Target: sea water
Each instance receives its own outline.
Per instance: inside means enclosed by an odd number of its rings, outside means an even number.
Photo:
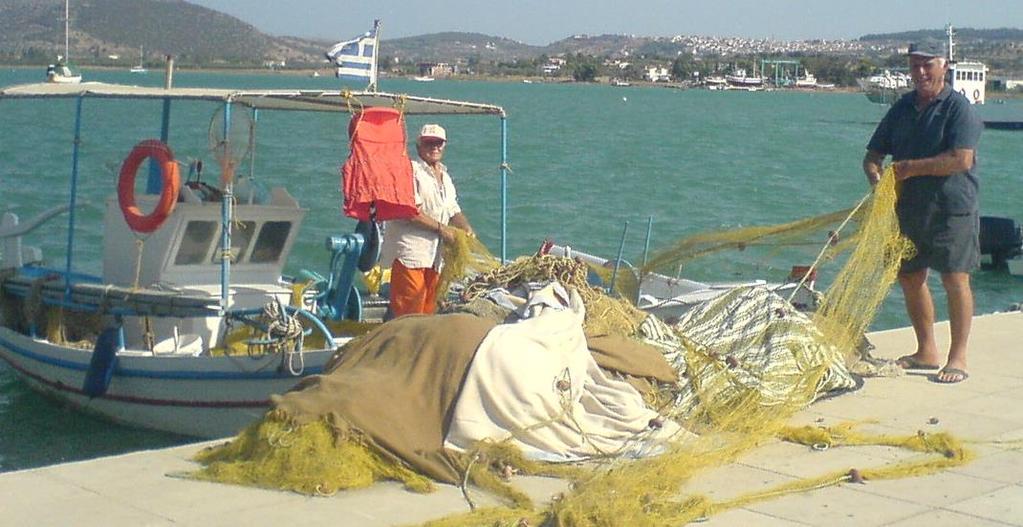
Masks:
[[[869,190],[860,168],[865,143],[886,109],[855,93],[739,92],[577,84],[446,81],[419,83],[398,79],[382,79],[380,90],[500,105],[506,110],[508,135],[507,256],[533,253],[546,238],[594,254],[615,257],[624,239],[624,259],[641,263],[649,224],[651,253],[690,234],[747,226],[776,224],[851,207]],[[347,115],[264,111],[257,115],[255,163],[245,160],[238,171],[264,187],[283,186],[309,210],[286,273],[309,269],[324,272],[329,262],[323,243],[325,236],[352,231],[353,221],[341,217],[338,168],[347,154]],[[0,364],[0,472],[184,442],[187,438],[121,427],[83,414],[27,390],[7,364]],[[68,201],[76,103],[70,100],[0,100],[0,212],[12,211],[24,219]],[[100,274],[102,245],[102,208],[113,197],[120,163],[138,140],[160,136],[161,103],[88,99],[83,105],[78,189],[80,202],[73,252],[75,270]],[[501,121],[493,116],[409,116],[409,138],[427,121],[445,126],[449,140],[445,156],[466,215],[494,253],[500,253],[500,205]],[[986,130],[979,149],[982,214],[1023,219],[1023,132]],[[792,266],[811,263],[824,240],[807,240],[807,246],[725,252],[685,264],[681,276],[704,281],[783,280]],[[210,135],[214,106],[209,103],[175,103],[169,141],[177,158],[187,164],[203,160],[206,181],[215,184],[219,173]],[[334,89],[337,80],[280,74],[175,73],[175,86]],[[981,271],[973,275],[978,313],[991,313],[1023,300],[1023,281],[1001,272]],[[67,214],[32,233],[24,242],[40,248],[50,265],[65,265]],[[893,290],[871,328],[876,330],[908,325],[902,295]],[[85,80],[162,86],[163,76],[155,71],[143,76],[113,71],[85,71]],[[0,86],[42,80],[42,70],[0,70]],[[947,318],[940,283],[932,278],[939,318]],[[821,289],[836,270],[837,263],[822,268]]]

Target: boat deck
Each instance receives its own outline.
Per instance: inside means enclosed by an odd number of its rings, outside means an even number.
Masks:
[[[743,525],[970,526],[1023,525],[1023,394],[1023,361],[1017,360],[1023,328],[1023,311],[977,316],[971,341],[970,379],[958,385],[936,385],[925,375],[913,372],[898,378],[869,379],[860,391],[816,404],[793,417],[793,424],[835,424],[846,421],[875,421],[864,426],[867,430],[900,434],[945,430],[972,441],[979,458],[968,465],[925,477],[849,484],[773,499],[712,517],[702,525]],[[415,524],[467,510],[459,489],[443,485],[433,494],[419,495],[404,491],[398,483],[377,484],[371,488],[315,498],[289,493],[199,482],[166,476],[195,468],[189,459],[204,443],[29,470],[0,474],[0,517],[9,525],[127,526],[132,525],[240,525],[321,524],[375,526]],[[740,461],[699,476],[688,488],[717,500],[832,471],[879,466],[908,456],[904,451],[886,447],[842,447],[820,452],[792,444],[771,442],[747,454]],[[913,351],[914,341],[910,328],[871,333],[877,356],[893,358]],[[562,480],[518,476],[514,481],[538,502],[566,489]],[[939,345],[947,346],[948,325],[939,326]],[[474,493],[476,504],[486,505],[494,500]]]

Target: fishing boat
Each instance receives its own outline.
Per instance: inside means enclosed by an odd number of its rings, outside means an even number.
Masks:
[[[82,80],[82,75],[71,66],[69,49],[70,34],[69,25],[70,18],[69,11],[69,0],[65,0],[65,5],[63,21],[64,23],[64,29],[65,43],[63,56],[59,57],[57,63],[48,65],[46,72],[46,76],[47,82],[61,84],[79,84]]]
[[[899,71],[886,70],[866,78],[857,79],[858,84],[865,95],[871,102],[888,105],[893,104],[898,98],[912,90],[912,79],[908,74]]]
[[[805,71],[803,76],[800,77],[795,80],[794,85],[797,88],[817,88],[818,86],[817,78],[811,73],[807,71]]]
[[[737,68],[731,74],[725,75],[725,79],[730,87],[742,89],[759,88],[764,85],[765,79],[756,73],[755,61],[752,75],[748,75],[744,68]]]
[[[264,196],[248,191],[235,171],[247,151],[251,172],[245,182],[255,176],[255,132],[238,125],[237,116],[249,115],[248,126],[255,126],[257,114],[287,112],[367,112],[381,108],[404,114],[500,116],[503,142],[505,114],[499,106],[368,91],[269,90],[144,87],[99,83],[72,85],[40,83],[0,88],[0,105],[27,100],[72,100],[77,107],[67,124],[74,136],[69,146],[70,188],[68,202],[24,222],[8,212],[0,229],[4,256],[0,281],[4,307],[0,314],[0,357],[32,388],[90,412],[127,425],[210,439],[234,434],[267,410],[271,394],[283,393],[308,376],[321,373],[325,364],[351,336],[344,325],[381,316],[382,304],[353,286],[354,272],[373,260],[378,240],[365,222],[355,232],[332,235],[325,240],[324,271],[305,270],[296,278],[281,274],[307,212],[285,186],[272,187]],[[163,138],[139,141],[124,160],[116,186],[102,207],[102,274],[92,275],[79,271],[79,195],[79,144],[103,140],[91,135],[82,108],[112,100],[154,109],[151,101],[162,101]],[[208,104],[215,112],[210,127],[221,167],[220,183],[204,183],[197,177],[183,184],[168,141],[170,124],[184,119],[170,117],[179,103]],[[67,214],[66,261],[57,266],[42,266],[40,252],[26,247],[35,228]],[[136,170],[148,160],[154,163],[143,195],[135,196]],[[504,256],[506,166],[501,153],[501,248]],[[290,172],[275,180],[294,180]],[[194,162],[189,172],[202,172]]]
[[[431,82],[435,80],[433,77],[429,76],[415,76],[414,75],[413,80],[417,82]]]

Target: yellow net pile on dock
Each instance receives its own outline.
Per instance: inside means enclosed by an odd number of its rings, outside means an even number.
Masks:
[[[814,363],[801,364],[802,377],[772,378],[770,369],[756,373],[755,382],[776,385],[769,401],[716,342],[699,342],[679,334],[686,365],[683,382],[693,393],[682,414],[661,408],[695,434],[659,455],[638,460],[604,459],[584,470],[558,470],[516,456],[497,445],[481,445],[469,455],[446,451],[439,443],[439,425],[423,416],[442,415],[458,391],[441,387],[439,400],[407,399],[424,408],[359,408],[359,396],[398,398],[409,383],[386,374],[370,379],[354,375],[353,363],[379,361],[378,344],[391,339],[408,349],[406,360],[430,361],[437,353],[455,354],[459,362],[416,382],[442,383],[441,377],[457,378],[472,358],[472,347],[494,325],[472,316],[405,317],[379,327],[340,352],[337,367],[353,369],[348,377],[303,382],[299,389],[274,400],[277,408],[228,445],[208,450],[199,459],[208,466],[197,477],[324,494],[385,479],[397,479],[414,491],[429,490],[429,479],[461,485],[470,482],[507,497],[507,506],[474,510],[471,514],[443,519],[434,525],[679,525],[720,511],[781,494],[859,479],[899,477],[924,473],[965,462],[971,455],[953,438],[940,434],[903,437],[867,436],[847,426],[831,429],[785,427],[786,419],[817,397],[830,364],[851,356],[895,278],[900,262],[914,249],[899,233],[894,211],[895,181],[889,170],[862,207],[807,221],[707,236],[679,244],[652,260],[646,270],[674,264],[721,247],[760,241],[769,236],[788,237],[854,216],[859,223],[855,246],[813,318],[812,328],[790,345],[813,350],[791,350],[796,357],[818,357]],[[750,448],[774,437],[809,444],[887,444],[931,455],[880,468],[829,474],[723,502],[684,494],[682,485],[702,470],[726,464]],[[473,299],[489,287],[553,277],[580,291],[586,302],[586,328],[626,336],[636,335],[645,315],[624,301],[606,296],[586,283],[586,267],[567,259],[533,256],[499,267],[478,241],[461,236],[455,253],[447,255],[449,280],[471,268],[480,273],[462,289],[463,300]],[[499,477],[509,466],[520,473],[557,473],[572,480],[572,490],[540,511]],[[386,425],[404,434],[399,441],[363,419],[367,412],[397,412]],[[322,411],[329,384],[349,396],[342,410]],[[406,438],[426,428],[430,437]],[[416,393],[432,393],[415,387]]]

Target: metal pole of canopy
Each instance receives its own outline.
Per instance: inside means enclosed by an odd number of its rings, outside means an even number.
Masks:
[[[249,174],[250,182],[255,182],[255,160],[256,156],[255,141],[256,127],[258,120],[259,110],[255,108],[251,109],[252,115],[252,122],[249,131],[249,142],[247,150],[250,157],[250,169]]]
[[[617,278],[623,258],[624,252],[624,248],[628,232],[629,222],[625,220],[620,244],[616,260],[613,269],[609,288],[608,292],[613,295]]]
[[[653,216],[649,216],[648,221],[642,261],[642,268],[645,268],[648,260],[648,256],[652,232]],[[636,297],[631,300],[637,304],[639,301],[639,296],[642,292],[642,278],[643,274],[642,273],[638,276],[640,282],[636,292]]]
[[[151,159],[149,163],[149,173],[146,190],[147,194],[158,195],[162,193],[162,177],[160,168],[158,164],[155,160]],[[169,130],[170,122],[171,102],[171,98],[163,98],[160,139],[163,143],[167,144],[169,140]],[[165,89],[171,89],[173,80],[173,66],[174,62],[172,57],[168,56],[168,60],[167,71],[165,75]]]
[[[231,178],[225,178],[222,196],[222,228],[221,251],[221,309],[227,311],[229,303],[230,268],[232,247],[231,243],[232,203],[233,198]],[[226,101],[224,105],[223,119],[224,123],[223,145],[220,149],[221,161],[221,171],[230,170],[229,148],[228,139],[230,132],[231,101]]]
[[[73,257],[74,236],[76,216],[77,183],[79,171],[79,151],[81,142],[80,137],[82,113],[83,97],[79,96],[76,101],[76,111],[72,158],[72,167],[69,204],[69,217],[65,275],[65,299],[70,301],[71,291],[71,277]]]
[[[502,110],[501,117],[501,158],[500,171],[501,175],[500,180],[501,218],[501,232],[500,236],[501,244],[500,255],[502,264],[507,262],[507,175],[508,171],[507,156],[507,120],[506,115]]]
[[[649,250],[652,231],[653,216],[648,216],[648,222],[642,262],[642,266],[645,267],[648,259]]]

